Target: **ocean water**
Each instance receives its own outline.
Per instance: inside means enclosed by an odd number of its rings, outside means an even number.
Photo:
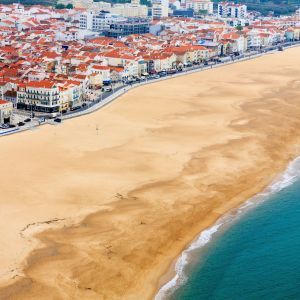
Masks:
[[[179,300],[257,300],[300,299],[300,159],[296,159],[289,166],[285,173],[280,176],[263,192],[250,200],[243,206],[231,212],[218,221],[215,225],[201,233],[197,239],[183,252],[176,264],[176,276],[162,288],[156,296],[156,300],[164,299]]]

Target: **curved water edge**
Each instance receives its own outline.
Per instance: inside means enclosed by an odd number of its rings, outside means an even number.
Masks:
[[[290,162],[285,172],[281,173],[270,185],[261,192],[251,198],[239,207],[232,210],[223,216],[213,225],[200,233],[200,234],[181,254],[177,260],[175,266],[175,276],[169,281],[163,285],[155,296],[155,300],[166,300],[181,286],[189,279],[186,273],[186,269],[190,262],[190,258],[194,250],[199,249],[210,242],[216,232],[225,227],[225,225],[229,225],[242,216],[245,212],[266,200],[272,195],[293,184],[300,176],[300,157],[298,157],[291,162]]]

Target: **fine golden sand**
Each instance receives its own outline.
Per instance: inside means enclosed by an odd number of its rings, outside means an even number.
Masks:
[[[162,282],[162,277],[169,269],[173,261],[193,238],[202,230],[231,208],[235,207],[265,187],[300,151],[300,48],[295,48],[259,58],[138,88],[121,97],[118,101],[91,115],[67,121],[57,126],[46,125],[40,129],[0,138],[1,191],[0,202],[0,272],[1,280],[0,299],[151,299]]]

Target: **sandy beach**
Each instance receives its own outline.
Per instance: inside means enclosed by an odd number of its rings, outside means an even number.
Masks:
[[[0,138],[1,187],[0,206],[0,299],[152,299],[168,273],[174,260],[198,234],[230,209],[237,206],[264,188],[287,166],[288,162],[300,154],[300,66],[297,62],[300,54],[300,47],[240,63],[172,79],[134,89],[115,102],[92,114],[67,121],[58,126],[48,125],[38,129]]]

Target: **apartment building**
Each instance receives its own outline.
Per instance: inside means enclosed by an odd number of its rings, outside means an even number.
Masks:
[[[92,74],[94,75],[96,74],[100,76],[93,78],[95,82],[96,79],[100,80],[99,81],[99,85],[108,84],[111,82],[110,73],[110,68],[107,66],[97,65],[93,65],[91,69]]]
[[[112,8],[111,6],[110,12],[114,14],[118,14],[125,17],[147,17],[148,15],[148,10],[147,6],[143,5],[131,4],[125,3],[127,4],[115,4]]]
[[[152,0],[152,15],[153,19],[159,19],[163,18],[168,17],[169,7],[169,0]]]
[[[110,37],[116,38],[133,34],[144,34],[149,33],[150,23],[149,19],[145,18],[144,19],[140,18],[128,18],[126,21],[118,22],[111,24],[109,28],[104,33],[105,36]]]
[[[106,12],[97,12],[90,10],[88,10],[80,15],[79,20],[80,29],[93,31],[98,32],[102,32],[109,29],[111,24],[114,24],[118,22],[126,21],[126,18],[120,16],[115,14],[113,14]]]
[[[98,11],[102,11],[101,10],[110,12],[111,7],[112,7],[111,3],[101,1],[99,2],[93,2],[92,6],[87,8],[91,9],[92,8]]]
[[[49,113],[58,112],[60,107],[60,100],[59,89],[57,85],[53,82],[48,80],[43,80],[41,81],[35,81],[24,83],[19,84],[17,92],[17,108],[42,112]]]
[[[233,2],[220,2],[218,5],[218,17],[225,18],[236,18],[243,19],[247,17],[247,6],[243,4],[236,4]]]
[[[186,3],[186,7],[187,9],[191,9],[195,11],[196,12],[206,12],[209,14],[213,14],[213,2],[209,0],[187,0]]]
[[[11,102],[0,99],[0,124],[10,123],[8,122],[10,122],[11,114],[12,116],[13,104]]]
[[[61,84],[60,85],[60,100],[59,102],[60,106],[60,110],[67,110],[70,108],[77,107],[81,105],[83,98],[82,99],[83,92],[82,83],[78,81],[68,80]]]

